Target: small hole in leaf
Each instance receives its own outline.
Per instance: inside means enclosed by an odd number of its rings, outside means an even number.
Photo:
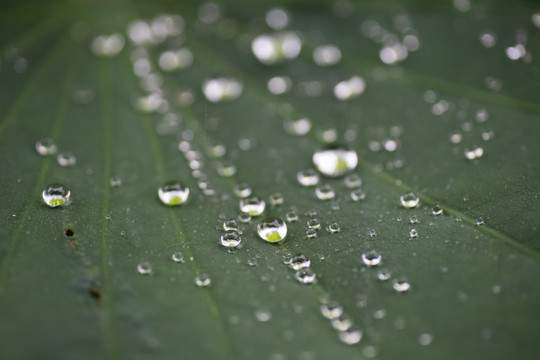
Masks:
[[[70,226],[69,226],[65,228],[64,231],[65,236],[69,237],[73,237],[75,234],[73,228]]]
[[[99,288],[95,287],[94,287],[89,290],[89,295],[96,300],[100,300],[101,296],[101,290]]]

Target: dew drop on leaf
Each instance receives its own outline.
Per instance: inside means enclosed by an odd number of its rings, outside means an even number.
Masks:
[[[358,163],[358,156],[356,151],[342,147],[331,147],[325,149],[317,150],[312,156],[313,163],[318,171],[324,175],[330,177],[340,177],[355,169]]]
[[[185,187],[178,182],[170,182],[165,184],[158,189],[158,195],[162,203],[168,205],[173,206],[182,204],[186,202],[189,196],[189,188]]]
[[[311,263],[311,262],[305,255],[302,254],[294,256],[287,261],[287,263],[292,269],[297,270],[310,267]]]
[[[224,232],[221,236],[220,240],[222,245],[227,248],[233,248],[238,247],[241,243],[241,237],[239,233],[235,230],[229,230]]]
[[[260,238],[268,242],[272,243],[276,243],[284,240],[287,234],[287,227],[286,223],[282,220],[278,218],[268,218],[260,222],[257,226],[257,232]]]
[[[408,192],[400,196],[400,202],[402,206],[408,209],[414,208],[418,206],[419,204],[419,199],[417,195],[412,192]]]
[[[202,273],[195,277],[195,284],[199,287],[208,287],[211,283],[211,278],[206,274]]]
[[[382,256],[375,250],[370,250],[370,251],[363,253],[361,257],[364,264],[370,267],[376,266],[380,264],[382,260]]]
[[[48,206],[53,207],[57,207],[63,205],[69,201],[71,193],[69,189],[63,185],[59,184],[51,184],[44,189],[42,193],[42,197],[44,201]]]
[[[55,142],[52,138],[45,138],[38,140],[35,144],[35,148],[38,154],[44,156],[55,154],[57,151],[57,146]]]
[[[257,197],[253,197],[249,198],[245,198],[240,200],[239,205],[240,211],[241,211],[250,215],[251,216],[258,216],[262,214],[264,212],[266,204],[265,201]]]
[[[297,179],[300,184],[307,187],[309,186],[313,186],[317,185],[320,179],[320,177],[318,173],[313,169],[307,169],[305,170],[299,171],[297,174]]]
[[[144,275],[150,275],[152,272],[152,268],[149,262],[142,262],[137,265],[137,270],[139,274]]]

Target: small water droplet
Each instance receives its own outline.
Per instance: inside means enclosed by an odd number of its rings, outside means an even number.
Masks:
[[[481,135],[483,140],[485,141],[489,141],[493,139],[494,135],[494,132],[491,130],[485,130],[487,131],[483,131]]]
[[[324,149],[318,150],[313,154],[312,161],[319,172],[328,177],[340,177],[355,169],[358,163],[358,156],[356,151],[347,148],[334,146]]]
[[[110,35],[101,35],[96,37],[92,42],[91,48],[93,53],[97,56],[104,57],[111,57],[117,55],[124,47],[125,41],[123,35],[119,33],[115,33]]]
[[[118,187],[122,185],[122,180],[120,176],[114,176],[110,178],[110,186],[113,187]]]
[[[366,195],[364,191],[360,189],[355,189],[357,190],[353,190],[350,194],[351,199],[356,202],[360,201],[365,200],[366,196]]]
[[[264,211],[265,209],[265,205],[266,205],[264,201],[257,197],[252,197],[250,198],[245,198],[240,200],[239,205],[241,211],[247,213],[251,216],[257,216],[261,215]]]
[[[327,227],[327,231],[330,233],[336,233],[340,231],[341,230],[339,224],[337,223],[332,223]]]
[[[294,222],[298,221],[299,218],[297,212],[293,210],[292,210],[286,213],[286,221],[289,222]]]
[[[208,287],[211,283],[211,278],[206,274],[202,273],[195,277],[195,284],[199,287]]]
[[[343,307],[338,303],[334,301],[330,301],[326,302],[326,301],[321,304],[320,309],[321,314],[326,318],[331,320],[334,319],[339,318],[343,313]]]
[[[150,275],[152,272],[152,268],[149,262],[142,262],[137,265],[137,270],[139,274],[144,275]]]
[[[344,178],[344,183],[346,187],[351,188],[357,188],[361,186],[362,184],[362,180],[358,174],[350,174]]]
[[[231,219],[224,221],[223,228],[225,231],[232,230],[238,230],[238,223],[236,219]]]
[[[484,219],[482,217],[478,217],[475,222],[477,226],[478,225],[483,225],[484,223]]]
[[[308,170],[299,171],[297,174],[297,179],[299,183],[303,186],[314,186],[318,184],[319,183],[320,177],[318,173],[313,169],[306,169]]]
[[[463,135],[462,134],[458,132],[453,132],[455,133],[450,134],[450,139],[451,143],[456,144],[460,143],[462,141],[463,137]]]
[[[377,233],[375,229],[369,229],[368,232],[368,236],[372,238],[378,235],[377,234]]]
[[[312,124],[311,120],[307,118],[303,117],[304,118],[293,119],[289,119],[284,121],[284,129],[290,134],[298,136],[302,136],[307,134],[311,130]]]
[[[59,153],[57,156],[57,160],[60,166],[66,167],[75,165],[76,163],[76,157],[70,152],[62,152],[64,153]]]
[[[366,84],[363,78],[358,76],[354,76],[350,78],[342,81],[336,84],[334,88],[334,94],[337,99],[342,100],[348,100],[360,96],[365,90]]]
[[[311,262],[305,255],[301,254],[293,257],[288,260],[287,263],[292,269],[297,270],[310,267],[311,263]]]
[[[464,150],[465,157],[469,160],[474,160],[482,157],[484,153],[484,151],[482,147],[477,146],[473,146]]]
[[[349,329],[353,326],[353,322],[352,321],[349,317],[341,315],[340,317],[332,319],[331,322],[333,328],[339,331],[345,331]]]
[[[283,204],[284,200],[283,196],[279,193],[275,193],[271,195],[270,195],[269,199],[271,204],[274,205],[279,205]]]
[[[416,229],[411,229],[409,233],[409,237],[412,239],[416,238],[418,237],[418,233]]]
[[[331,66],[337,64],[341,59],[341,52],[337,46],[330,44],[324,45],[316,47],[313,52],[313,59],[316,64],[320,66]]]
[[[278,218],[267,218],[262,222],[257,225],[257,231],[260,238],[268,242],[275,243],[279,242],[285,239],[287,232],[287,226],[284,221]]]
[[[158,194],[161,201],[164,204],[172,206],[182,204],[186,202],[189,196],[189,188],[183,186],[178,182],[169,182],[161,186],[158,190]]]
[[[219,164],[218,165],[217,169],[220,176],[225,177],[230,177],[236,174],[237,169],[235,165],[232,163],[227,161]]]
[[[431,211],[433,215],[437,216],[442,214],[443,212],[443,208],[439,205],[437,204],[433,206]]]
[[[255,315],[256,319],[261,322],[265,322],[269,321],[272,317],[272,313],[267,309],[258,309],[257,311],[256,309]]]
[[[302,42],[299,36],[292,32],[280,32],[269,35],[264,34],[256,37],[252,42],[251,47],[253,53],[260,62],[266,65],[273,64],[287,59],[288,60],[296,58],[300,52],[302,47]]]
[[[238,220],[243,223],[247,223],[251,221],[251,216],[250,214],[245,212],[241,212],[238,216]]]
[[[309,284],[313,283],[316,279],[316,274],[309,268],[303,268],[305,269],[298,270],[295,274],[295,278],[301,283],[305,284]]]
[[[416,215],[412,215],[411,217],[410,215],[409,221],[411,224],[415,224],[419,222],[419,220],[417,216]]]
[[[63,185],[59,184],[51,184],[44,189],[42,193],[42,197],[44,201],[48,206],[53,207],[57,207],[63,205],[69,201],[71,193],[69,189]]]
[[[433,340],[433,336],[431,334],[427,333],[424,333],[419,336],[418,341],[420,345],[426,346],[431,344]]]
[[[411,286],[407,279],[403,277],[399,277],[401,278],[394,279],[392,285],[393,288],[398,292],[406,292],[410,290]]]
[[[231,78],[218,78],[205,81],[203,85],[203,91],[207,99],[211,102],[217,103],[223,101],[229,101],[237,99],[242,93],[243,89],[243,85],[238,80]]]
[[[248,185],[244,183],[240,183],[242,184],[239,184],[234,187],[234,191],[235,195],[239,198],[245,198],[251,195],[252,191],[251,187]]]
[[[221,235],[221,244],[225,247],[230,248],[234,248],[239,246],[241,242],[241,237],[239,233],[237,231],[233,230],[228,230]]]
[[[252,267],[256,267],[258,264],[258,262],[256,258],[251,258],[247,260],[247,264]]]
[[[376,266],[380,264],[382,260],[382,256],[375,250],[370,250],[369,252],[363,253],[361,257],[364,264],[370,267]]]
[[[334,198],[335,196],[335,191],[331,185],[327,184],[316,187],[315,191],[316,197],[320,200],[329,200]]]
[[[314,218],[307,220],[307,226],[312,229],[316,229],[314,230],[320,229],[320,223],[319,219],[315,218]]]
[[[359,343],[361,340],[363,335],[361,330],[357,329],[347,329],[349,330],[339,332],[338,335],[340,340],[344,343],[348,345],[353,345]]]
[[[171,257],[173,261],[179,263],[183,263],[185,262],[183,253],[179,252],[174,252]]]
[[[419,198],[413,192],[409,192],[400,196],[400,201],[402,206],[408,209],[414,208],[419,205]]]
[[[36,141],[35,145],[36,151],[37,151],[39,155],[45,156],[55,154],[57,151],[57,146],[55,142],[52,138],[44,138],[37,141]]]
[[[316,230],[312,228],[308,228],[306,231],[306,235],[308,239],[317,237],[317,230]]]
[[[381,281],[385,281],[389,280],[391,276],[391,272],[387,269],[380,269],[377,274],[377,278]]]
[[[285,76],[275,76],[277,77],[273,77],[268,81],[267,86],[268,90],[273,94],[278,95],[284,94],[290,90],[292,86],[292,82],[290,78]]]

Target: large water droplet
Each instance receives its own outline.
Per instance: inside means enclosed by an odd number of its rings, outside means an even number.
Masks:
[[[44,201],[48,206],[53,207],[57,207],[62,205],[69,201],[70,197],[70,190],[63,185],[59,184],[51,184],[44,189],[42,193],[42,197]]]
[[[330,147],[330,148],[318,150],[313,155],[312,159],[315,166],[319,172],[326,176],[333,177],[340,177],[355,169],[358,163],[358,157],[356,151],[342,147]]]
[[[186,202],[189,196],[189,188],[183,186],[178,182],[170,182],[165,184],[158,189],[158,194],[160,199],[164,204],[173,206],[182,204]]]
[[[35,146],[36,150],[40,155],[45,156],[55,154],[57,151],[57,146],[55,142],[52,138],[44,138],[37,141],[36,140]]]
[[[230,248],[234,248],[239,246],[241,242],[241,237],[237,231],[233,230],[228,230],[221,235],[221,244],[225,247]]]
[[[247,213],[251,216],[258,216],[262,214],[264,212],[266,204],[265,204],[264,200],[261,199],[257,197],[252,197],[250,198],[240,199],[239,206],[241,211]]]
[[[407,193],[400,196],[400,201],[403,207],[410,209],[410,208],[414,208],[419,205],[419,199],[417,195],[412,192]]]
[[[257,231],[260,238],[268,242],[275,243],[282,241],[286,237],[287,233],[287,226],[284,221],[278,218],[267,218],[262,222],[257,225]]]

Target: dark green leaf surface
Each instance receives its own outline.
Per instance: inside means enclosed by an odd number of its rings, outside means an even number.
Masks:
[[[348,18],[336,17],[326,2],[275,4],[268,1],[221,4],[225,19],[232,19],[238,30],[235,38],[222,38],[217,26],[197,23],[197,4],[178,2],[2,2],[0,16],[0,183],[0,359],[362,359],[374,355],[381,359],[509,359],[536,359],[540,351],[537,339],[540,332],[540,250],[539,81],[540,31],[530,19],[537,9],[526,2],[473,1],[470,12],[458,12],[450,1],[354,2]],[[193,132],[192,144],[203,153],[208,144],[218,141],[228,149],[224,159],[237,165],[237,174],[225,179],[216,170],[221,161],[203,155],[204,170],[217,195],[204,196],[178,146],[180,134],[158,135],[155,127],[163,115],[141,113],[133,107],[133,99],[143,94],[130,62],[131,43],[111,59],[96,57],[89,48],[94,37],[125,30],[130,20],[149,19],[164,13],[182,15],[187,23],[182,38],[194,55],[194,64],[185,70],[163,74],[163,90],[173,111],[182,116],[181,129]],[[329,127],[337,129],[340,141],[357,151],[366,200],[354,203],[342,179],[322,179],[336,188],[335,200],[318,201],[312,188],[299,186],[295,173],[312,166],[312,153],[322,146],[316,132]],[[256,235],[257,218],[242,226],[244,247],[230,254],[219,244],[222,220],[239,214],[233,187],[245,181],[264,200],[277,191],[285,197],[283,205],[267,207],[266,214],[282,217],[294,207],[300,220],[290,224],[288,237],[281,246],[264,243]],[[249,38],[270,31],[264,23],[265,12],[274,5],[282,5],[293,15],[289,28],[303,34],[303,50],[296,60],[272,66],[261,65],[249,50]],[[377,56],[381,46],[361,34],[361,24],[373,19],[389,30],[396,15],[408,14],[422,45],[400,65],[385,66]],[[319,310],[321,296],[337,300],[365,335],[359,344],[345,345]],[[234,101],[215,104],[206,101],[200,87],[205,78],[231,76],[245,84],[242,96]],[[398,294],[390,283],[377,280],[377,268],[366,268],[361,261],[362,252],[377,249],[394,277],[406,275],[412,286],[410,293]],[[288,75],[295,85],[314,80],[322,82],[321,97],[304,97],[297,87],[284,96],[271,95],[265,87],[269,77]],[[173,208],[160,204],[157,187],[174,178],[191,188],[189,203]],[[61,151],[71,151],[78,157],[76,166],[61,168],[53,157],[40,157],[33,148],[36,139],[53,137]],[[300,285],[282,259],[288,253],[307,255],[317,276],[316,284]],[[333,85],[353,75],[363,76],[367,83],[365,94],[345,102],[333,97]],[[50,209],[41,200],[42,188],[59,181],[73,192],[69,206]],[[330,42],[342,49],[343,59],[337,66],[322,69],[311,60],[313,47]],[[295,137],[283,131],[283,108],[311,119],[314,127],[306,137]],[[515,45],[516,33],[527,33],[531,63],[509,60],[504,48]],[[385,140],[392,126],[402,129],[396,152],[370,151],[369,142]],[[423,96],[429,89],[451,104],[449,112],[437,117]],[[421,207],[408,210],[399,206],[399,195],[412,190],[421,198]],[[96,97],[87,105],[72,102],[73,90],[88,85]],[[307,240],[305,232],[311,209],[323,224],[316,238]],[[180,107],[175,99],[179,89],[194,89],[197,98],[190,107]],[[483,145],[485,156],[473,162],[464,158],[463,150],[474,144]],[[497,45],[488,49],[479,44],[478,35],[487,30],[497,34]],[[159,53],[176,45],[170,42],[147,49],[155,71]],[[211,287],[198,288],[193,279],[202,272],[212,277]],[[501,80],[502,89],[496,93],[485,86],[487,76]],[[139,275],[137,265],[145,260],[152,265],[152,275]],[[490,116],[484,124],[475,121],[476,110],[485,108]],[[254,314],[261,309],[271,311],[271,320],[261,323]],[[17,57],[29,61],[25,72],[14,71]],[[448,138],[453,131],[461,131],[464,141],[454,145]],[[237,145],[242,138],[252,139],[253,147],[245,152]],[[170,256],[181,250],[186,263],[174,263]],[[324,229],[335,221],[342,230],[332,235]],[[445,215],[432,216],[431,206],[441,204]],[[422,333],[434,338],[427,347],[418,343]],[[483,142],[481,134],[491,128],[494,139]],[[110,187],[112,176],[121,176],[122,186]],[[343,137],[347,129],[357,131],[354,141]],[[63,235],[67,225],[74,230],[73,238]],[[408,239],[412,227],[418,231],[417,239]],[[464,123],[472,125],[470,131],[461,130]],[[255,268],[247,263],[256,257]],[[420,220],[411,225],[411,215]]]

